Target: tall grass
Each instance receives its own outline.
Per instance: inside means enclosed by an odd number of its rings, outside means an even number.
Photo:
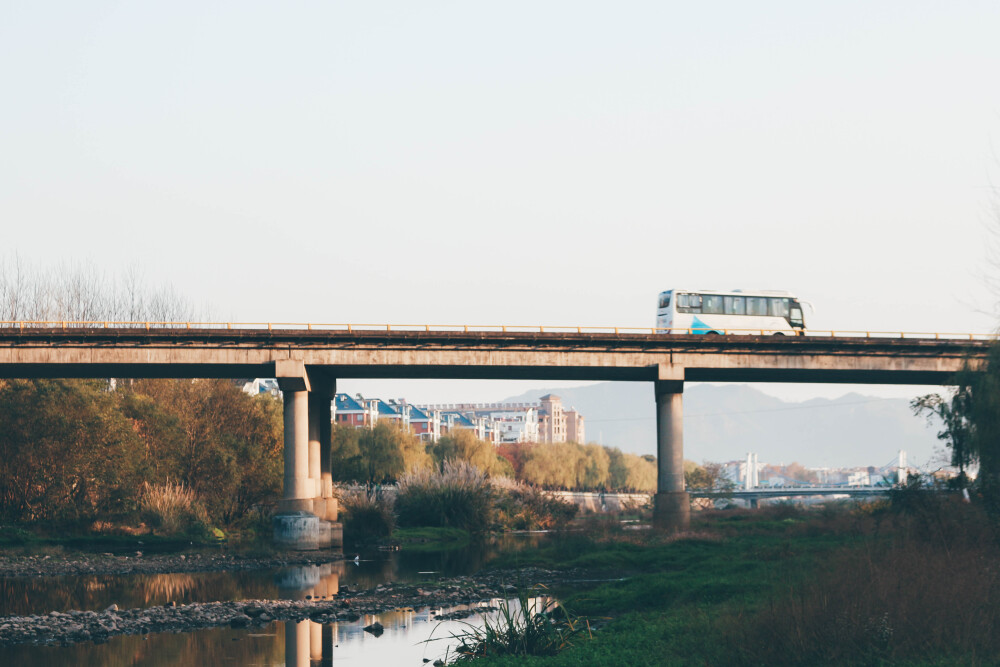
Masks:
[[[392,496],[379,487],[366,486],[362,487],[338,487],[339,505],[345,540],[356,543],[380,539],[390,536],[395,526]]]
[[[467,630],[452,636],[460,642],[456,649],[458,656],[454,663],[468,662],[483,657],[518,656],[552,656],[573,645],[573,640],[585,632],[590,635],[589,623],[570,615],[551,598],[543,597],[529,597],[529,589],[518,586],[516,598],[503,600],[499,605],[499,613],[495,620],[484,617],[482,627],[467,623]]]
[[[144,481],[139,500],[139,507],[142,520],[162,534],[171,535],[205,529],[208,524],[207,512],[194,490],[181,483],[150,484]]]
[[[951,664],[991,664],[1000,651],[1000,551],[996,526],[981,510],[947,498],[925,496],[916,500],[909,496],[903,505],[866,507],[854,515],[856,542],[827,558],[822,569],[797,578],[786,571],[775,573],[775,590],[755,614],[732,619],[722,630],[730,645],[741,647],[739,664],[893,664],[899,661],[923,660],[923,656],[948,657]]]
[[[461,461],[445,461],[440,472],[429,469],[417,470],[400,478],[395,501],[399,526],[405,527],[428,526],[458,527],[474,532],[481,532],[490,528],[495,496],[494,489],[486,475],[476,467]]]

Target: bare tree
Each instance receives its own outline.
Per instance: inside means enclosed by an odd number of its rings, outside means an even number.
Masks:
[[[8,259],[0,258],[0,322],[34,321],[41,322],[115,322],[120,323],[167,322],[185,322],[203,319],[189,301],[167,284],[154,288],[146,284],[137,265],[131,263],[117,278],[91,264],[63,263],[53,270],[30,265],[16,254]]]

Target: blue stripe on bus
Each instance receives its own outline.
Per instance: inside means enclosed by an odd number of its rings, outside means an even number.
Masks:
[[[696,316],[695,316],[692,323],[691,328],[693,334],[705,334],[714,330],[710,327]]]

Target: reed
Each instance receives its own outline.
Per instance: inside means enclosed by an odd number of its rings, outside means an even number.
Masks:
[[[207,512],[194,490],[182,483],[150,484],[144,481],[139,500],[139,507],[142,520],[162,534],[174,535],[207,525],[208,521]]]
[[[483,471],[463,461],[445,461],[440,472],[430,469],[417,470],[400,478],[396,498],[396,509],[399,525],[404,527],[427,526],[441,526],[462,528],[474,532],[482,532],[490,529],[495,499],[495,492],[489,479]]]

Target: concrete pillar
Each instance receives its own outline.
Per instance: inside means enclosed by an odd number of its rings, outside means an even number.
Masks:
[[[311,497],[320,498],[321,459],[320,424],[320,404],[322,397],[318,395],[315,389],[309,393],[308,400],[308,472],[312,487]],[[326,517],[323,509],[317,508],[316,514],[322,519]]]
[[[319,519],[312,511],[316,488],[309,474],[309,382],[303,362],[298,360],[284,359],[275,362],[275,376],[283,393],[284,407],[284,461],[283,496],[278,506],[278,511],[273,520],[275,543],[280,546],[296,549],[318,549],[319,529]]]
[[[284,391],[284,486],[281,510],[298,510],[312,512],[312,499],[315,495],[315,489],[309,474],[308,399],[308,391]]]
[[[673,532],[687,530],[690,524],[690,498],[685,489],[683,463],[683,369],[668,368],[660,368],[660,377],[667,375],[667,379],[657,379],[655,386],[657,425],[657,447],[658,487],[654,502],[654,526],[659,529]],[[681,379],[675,379],[680,369]]]
[[[320,478],[321,482],[320,497],[333,498],[333,489],[331,459],[332,415],[331,403],[335,392],[335,385],[331,390],[329,395],[324,397],[319,403],[318,419],[319,423],[320,459]],[[335,520],[336,516],[330,519]]]
[[[309,377],[311,390],[309,400],[309,456],[310,478],[314,480],[316,487],[313,502],[313,511],[320,519],[318,544],[320,548],[338,548],[343,546],[343,526],[337,522],[338,514],[338,502],[333,496],[331,446],[331,426],[332,412],[331,403],[336,393],[336,380],[319,372],[311,372]]]

